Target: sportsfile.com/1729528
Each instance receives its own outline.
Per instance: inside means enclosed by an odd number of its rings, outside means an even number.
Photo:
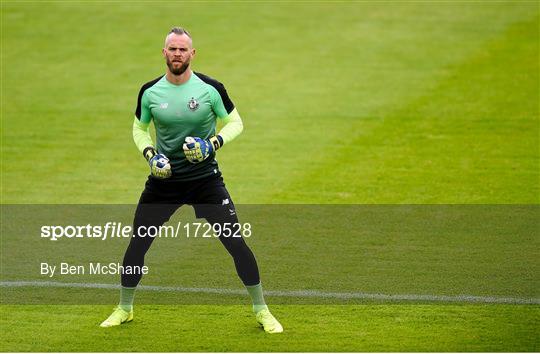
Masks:
[[[124,225],[120,222],[108,222],[103,225],[46,225],[41,227],[41,238],[48,238],[52,241],[56,241],[62,239],[73,239],[88,238],[105,240],[111,238],[118,238],[145,237],[174,238],[185,236],[189,238],[234,237],[244,237],[249,238],[252,234],[252,225],[249,223],[219,223],[197,222],[187,222],[183,223],[179,221],[176,225],[148,226],[139,226],[136,234],[132,232],[132,225]]]

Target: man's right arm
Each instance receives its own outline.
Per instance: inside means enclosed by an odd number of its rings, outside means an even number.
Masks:
[[[133,138],[136,145],[148,162],[151,170],[152,175],[158,178],[167,178],[171,176],[171,168],[168,157],[158,153],[155,148],[150,134],[149,127],[152,117],[149,106],[147,94],[145,85],[140,90],[132,131],[133,131]]]
[[[133,138],[136,145],[139,151],[143,153],[144,157],[148,160],[155,155],[155,150],[153,142],[150,134],[149,123],[143,123],[135,116],[133,124]]]
[[[140,90],[137,101],[137,107],[135,112],[135,116],[132,129],[133,139],[138,149],[148,161],[157,154],[151,137],[149,128],[152,118],[146,90],[147,88],[145,84]]]

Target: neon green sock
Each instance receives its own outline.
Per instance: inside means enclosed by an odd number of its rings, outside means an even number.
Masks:
[[[120,299],[119,306],[124,310],[130,312],[133,308],[133,304],[135,292],[136,287],[123,287],[122,285],[120,293]]]
[[[251,286],[246,286],[246,288],[252,300],[253,306],[253,312],[256,313],[264,309],[268,309],[264,299],[262,287],[261,283],[259,283],[259,284]]]

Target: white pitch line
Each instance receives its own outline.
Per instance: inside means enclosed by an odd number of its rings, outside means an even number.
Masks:
[[[325,292],[310,290],[282,291],[278,290],[266,290],[264,295],[280,297],[313,298],[340,299],[358,299],[392,301],[417,301],[440,302],[457,302],[474,303],[497,304],[540,304],[540,298],[522,298],[487,296],[457,295],[458,296],[435,295],[409,294],[399,294],[391,295],[387,294],[367,293],[356,292],[352,293],[330,292]],[[115,284],[93,283],[71,283],[48,281],[4,281],[0,283],[0,287],[28,287],[73,288],[112,289],[117,289],[121,286]],[[217,294],[234,295],[246,295],[246,290],[242,289],[201,288],[183,287],[157,286],[141,285],[136,288],[143,291],[176,292]]]

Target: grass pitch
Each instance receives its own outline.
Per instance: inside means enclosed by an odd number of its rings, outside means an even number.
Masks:
[[[164,35],[174,23],[191,29],[198,52],[193,67],[224,82],[245,121],[245,133],[219,153],[219,161],[235,203],[538,203],[538,4],[534,2],[452,3],[341,3],[183,4],[134,4],[73,2],[21,3],[2,1],[3,103],[2,107],[3,203],[136,203],[147,171],[131,139],[131,127],[139,86],[165,71],[160,52]],[[43,36],[35,37],[35,28],[44,28]],[[15,167],[24,160],[24,175]]]
[[[534,324],[538,325],[539,309],[527,306],[505,305],[472,306],[424,305],[365,305],[343,306],[338,305],[274,306],[274,311],[281,319],[287,331],[282,335],[270,336],[261,331],[246,307],[236,306],[139,306],[136,321],[107,331],[96,327],[103,317],[108,315],[112,308],[105,306],[5,306],[4,310],[9,311],[10,316],[2,318],[2,327],[9,335],[4,336],[0,350],[5,351],[65,351],[142,351],[146,352],[189,351],[277,351],[281,352],[298,351],[418,351],[498,351],[504,348],[508,351],[530,351],[539,348]]]
[[[174,25],[183,25],[192,32],[198,52],[193,67],[224,82],[246,125],[243,135],[219,152],[219,163],[236,204],[387,204],[539,204],[539,6],[537,2],[426,2],[194,3],[2,2],[2,82],[1,86],[2,142],[2,204],[134,204],[137,200],[148,170],[131,140],[131,124],[139,86],[164,72],[160,51],[165,33]],[[219,305],[219,295],[206,305],[153,305],[151,299],[136,308],[136,321],[108,331],[97,327],[113,306],[60,304],[81,293],[70,289],[51,289],[56,305],[38,288],[1,288],[1,351],[539,351],[539,306],[403,303],[296,305],[283,303],[271,307],[285,326],[285,335],[268,337],[257,328],[247,305]],[[421,241],[396,247],[395,239],[372,239],[362,260],[376,270],[366,275],[357,263],[345,262],[354,251],[331,245],[344,260],[320,257],[326,246],[321,240],[308,244],[283,231],[282,236],[253,245],[263,268],[263,278],[269,289],[344,291],[367,289],[396,294],[411,290],[441,296],[457,289],[470,295],[538,297],[538,232],[498,239],[481,253],[475,240],[455,238],[451,248]],[[216,242],[181,259],[151,260],[168,278],[183,270],[177,279],[192,286],[240,287],[227,256]],[[1,280],[35,279],[39,276],[23,268],[18,274],[3,263]],[[421,268],[436,258],[415,258],[414,249],[424,255],[438,256],[440,268]],[[35,305],[13,305],[13,299],[35,295]],[[8,258],[9,240],[2,239],[2,262]],[[216,266],[205,266],[203,255],[215,257]],[[409,276],[410,280],[390,281],[400,272]],[[116,292],[108,291],[111,305],[116,301]],[[381,263],[397,256],[401,263]],[[288,267],[293,256],[295,268]]]

